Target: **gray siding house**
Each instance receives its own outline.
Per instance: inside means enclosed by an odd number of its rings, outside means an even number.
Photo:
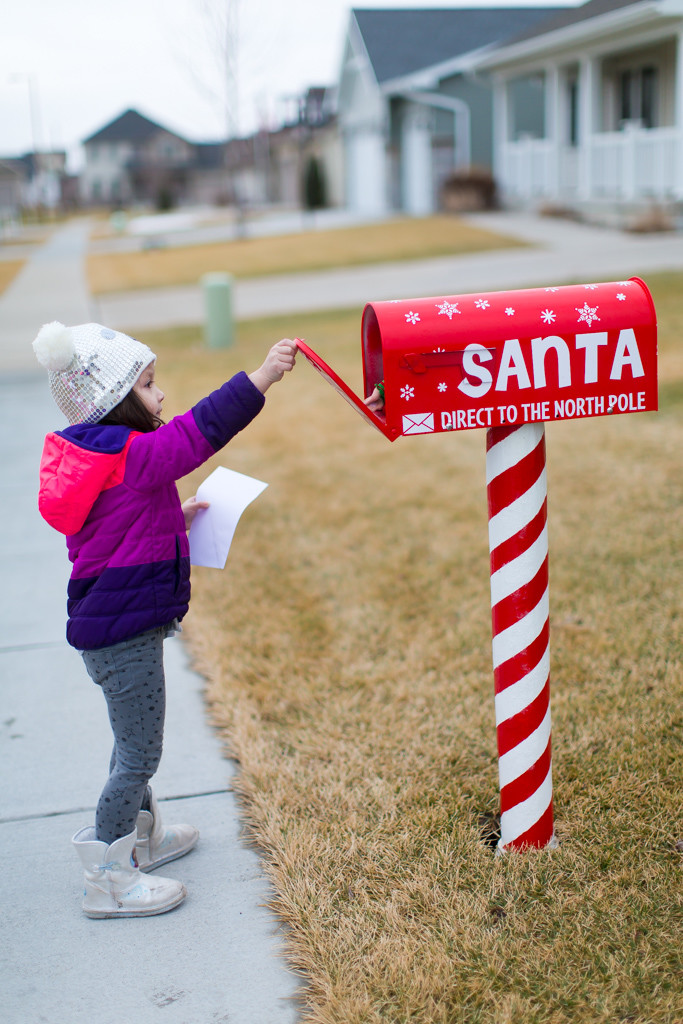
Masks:
[[[493,76],[495,103],[495,174],[508,204],[557,206],[594,220],[631,227],[656,212],[673,223],[683,207],[683,0],[592,0],[580,7],[561,12],[526,33],[480,57],[477,69]]]
[[[529,7],[354,10],[350,13],[338,90],[338,124],[343,143],[347,206],[372,217],[395,209],[420,216],[437,209],[442,182],[452,171],[476,165],[490,168],[492,161],[492,96],[489,75],[479,75],[476,61],[494,45],[534,27],[558,7]]]

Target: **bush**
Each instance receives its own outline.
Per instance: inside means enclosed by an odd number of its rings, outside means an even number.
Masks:
[[[456,171],[446,178],[441,188],[441,200],[442,208],[448,212],[466,212],[495,209],[497,205],[497,188],[495,180],[491,172],[485,168],[472,167]]]
[[[311,156],[307,163],[304,176],[304,205],[307,210],[315,210],[326,206],[326,189],[323,171],[319,160],[315,156]]]
[[[171,210],[175,205],[174,197],[170,188],[166,187],[161,187],[158,192],[156,203],[156,209],[160,212]]]

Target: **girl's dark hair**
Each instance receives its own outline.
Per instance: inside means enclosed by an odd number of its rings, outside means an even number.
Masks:
[[[104,424],[129,426],[134,430],[142,432],[151,432],[157,429],[163,422],[160,418],[152,414],[132,389],[106,416],[98,422]]]

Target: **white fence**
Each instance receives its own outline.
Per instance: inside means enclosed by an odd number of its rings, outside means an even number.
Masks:
[[[499,180],[505,192],[523,199],[550,199],[559,201],[579,198],[623,200],[652,199],[662,201],[683,198],[683,136],[676,128],[643,129],[628,123],[622,131],[595,134],[589,140],[587,150],[557,145],[550,140],[529,138],[505,143],[502,149],[502,161],[497,170]]]

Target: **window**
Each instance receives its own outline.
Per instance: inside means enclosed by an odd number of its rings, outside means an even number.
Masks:
[[[657,81],[657,69],[654,67],[647,67],[642,69],[641,76],[641,91],[640,116],[644,126],[650,129],[656,125]]]
[[[644,128],[651,128],[657,126],[657,103],[658,69],[653,66],[647,66],[634,70],[624,70],[619,77],[619,116],[621,122],[638,121]]]
[[[545,137],[545,78],[543,74],[533,74],[508,81],[507,87],[509,110],[510,132],[512,139],[529,138],[535,138],[540,139]]]
[[[567,130],[567,138],[568,144],[572,147],[578,146],[579,112],[578,102],[579,98],[578,82],[576,78],[573,78],[568,81],[567,94],[568,113]]]

